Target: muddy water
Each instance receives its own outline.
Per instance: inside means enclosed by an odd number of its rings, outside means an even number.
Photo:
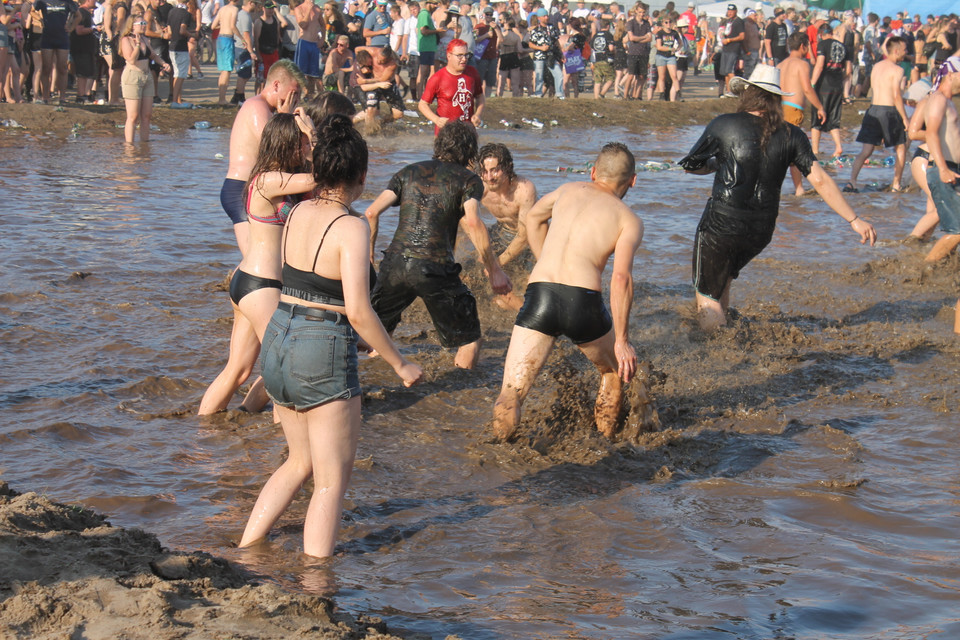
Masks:
[[[233,548],[257,491],[284,455],[283,439],[266,415],[229,413],[202,420],[194,415],[200,396],[225,360],[231,317],[222,281],[239,257],[217,197],[224,166],[225,132],[203,131],[158,139],[132,156],[115,140],[0,137],[0,184],[5,214],[0,220],[0,341],[0,475],[15,488],[42,491],[59,500],[84,503],[109,514],[114,524],[152,529],[168,547],[201,548],[230,558],[295,589],[318,590],[336,581],[340,607],[382,615],[394,629],[468,638],[900,638],[960,636],[958,429],[960,350],[950,328],[960,277],[957,261],[923,271],[923,249],[899,244],[923,209],[919,196],[878,193],[853,196],[851,202],[890,242],[868,249],[816,197],[786,198],[774,243],[733,285],[734,323],[714,338],[694,329],[689,272],[691,237],[711,181],[673,171],[642,173],[626,200],[643,215],[648,233],[637,263],[632,339],[646,361],[662,428],[614,445],[593,434],[588,414],[596,377],[570,345],[560,345],[528,403],[520,442],[506,447],[488,444],[489,419],[512,319],[480,297],[488,343],[478,372],[455,371],[415,309],[399,331],[404,350],[426,366],[426,384],[404,391],[381,362],[363,362],[365,423],[338,558],[314,566],[299,553],[304,499],[294,505],[268,544],[252,552]],[[571,177],[557,166],[583,167],[603,141],[622,140],[643,160],[677,159],[697,137],[696,129],[638,135],[618,130],[490,131],[484,137],[512,147],[520,170],[544,193]],[[368,200],[403,163],[428,157],[429,136],[375,139]],[[884,178],[884,169],[864,169],[864,181]]]

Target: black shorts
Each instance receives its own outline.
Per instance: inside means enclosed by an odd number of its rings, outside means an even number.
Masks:
[[[71,55],[73,62],[75,76],[88,79],[97,77],[97,56],[93,53],[76,53]]]
[[[480,340],[481,332],[475,297],[459,277],[461,266],[456,263],[444,263],[387,253],[381,263],[378,280],[371,296],[372,306],[387,331],[391,332],[398,326],[403,311],[419,297],[424,303],[438,333],[441,345],[446,348],[455,348]]]
[[[736,279],[741,269],[745,266],[765,248],[771,239],[768,234],[752,235],[718,235],[698,228],[695,237],[693,256],[693,284],[698,293],[714,300],[719,300],[730,279]]]
[[[829,90],[817,91],[818,96],[824,108],[826,115],[826,121],[821,122],[816,109],[811,109],[811,120],[812,128],[818,129],[822,131],[831,131],[841,127],[842,103],[843,97],[842,88],[835,90]]]
[[[612,317],[604,304],[601,292],[580,287],[548,282],[531,282],[527,286],[523,305],[514,324],[553,337],[568,336],[574,344],[580,345],[594,341],[606,335],[612,328]]]
[[[688,57],[678,57],[676,67],[678,72],[684,72],[688,70]]]
[[[505,53],[500,55],[500,71],[504,72],[520,68],[520,59],[518,53]]]
[[[902,118],[896,108],[891,106],[870,106],[863,118],[861,128],[856,139],[857,142],[878,146],[890,147],[905,144],[907,137]]]
[[[395,85],[388,89],[376,89],[365,94],[366,108],[378,108],[380,101],[386,102],[391,108],[403,111],[404,107],[403,101],[399,93],[399,88]]]
[[[644,55],[636,56],[628,55],[626,59],[626,65],[625,70],[627,74],[635,76],[639,78],[645,79],[647,75],[649,62],[649,55]]]

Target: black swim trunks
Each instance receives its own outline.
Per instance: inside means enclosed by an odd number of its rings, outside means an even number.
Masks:
[[[387,331],[391,332],[398,326],[403,311],[419,297],[423,300],[439,335],[440,343],[446,348],[455,348],[480,340],[481,330],[475,298],[459,276],[462,266],[453,262],[438,262],[387,252],[380,264],[379,278],[371,296],[372,306]]]
[[[233,224],[239,224],[247,221],[247,216],[244,198],[245,185],[245,181],[228,178],[225,178],[220,193],[220,200],[223,210],[227,213]]]
[[[741,269],[745,266],[769,244],[771,237],[769,233],[728,235],[717,234],[705,229],[702,223],[698,227],[695,237],[693,256],[693,285],[698,293],[714,300],[720,299],[729,280],[737,278]]]
[[[229,294],[232,301],[238,305],[241,299],[250,293],[263,288],[269,288],[282,289],[282,282],[279,280],[260,277],[252,275],[237,269],[234,273],[229,286]]]
[[[611,330],[613,325],[611,316],[603,301],[601,292],[581,287],[545,282],[533,282],[528,284],[523,305],[514,324],[554,337],[563,335],[569,337],[574,344],[581,345],[601,338]]]
[[[856,139],[857,142],[878,146],[890,147],[905,144],[907,139],[906,132],[902,118],[896,108],[892,106],[880,106],[874,105],[869,107],[863,118],[861,128]]]

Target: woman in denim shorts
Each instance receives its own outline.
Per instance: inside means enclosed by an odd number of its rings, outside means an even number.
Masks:
[[[357,334],[394,368],[406,387],[415,384],[423,374],[419,366],[403,359],[370,306],[370,281],[375,278],[370,261],[370,229],[364,218],[353,213],[349,206],[363,193],[369,150],[349,117],[335,113],[324,118],[317,127],[317,140],[313,155],[313,175],[317,185],[314,198],[295,205],[287,217],[281,253],[283,287],[280,302],[263,335],[261,366],[265,387],[277,410],[289,450],[288,458],[271,476],[257,499],[239,546],[248,546],[264,538],[307,479],[313,476],[314,486],[304,525],[304,554],[325,558],[333,553],[340,524],[343,498],[351,475],[360,427],[360,390],[357,367]]]

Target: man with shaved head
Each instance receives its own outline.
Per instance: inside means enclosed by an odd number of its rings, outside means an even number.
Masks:
[[[515,322],[507,354],[502,388],[494,409],[494,435],[501,440],[511,440],[517,429],[522,404],[552,349],[556,337],[568,336],[597,367],[602,377],[594,412],[598,430],[610,439],[614,437],[624,386],[635,374],[637,358],[629,339],[629,316],[633,294],[632,266],[643,234],[642,220],[621,200],[636,181],[635,158],[625,145],[611,142],[603,147],[591,171],[591,181],[567,183],[538,201],[527,214],[526,228],[529,245],[538,260],[530,275],[522,307]],[[611,254],[615,254],[610,287],[610,313],[604,304],[601,291],[602,273]]]

